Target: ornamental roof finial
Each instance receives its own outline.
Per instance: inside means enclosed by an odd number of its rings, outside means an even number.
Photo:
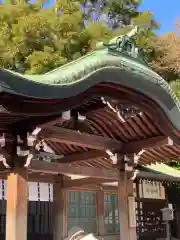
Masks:
[[[137,58],[139,54],[138,53],[138,48],[136,44],[136,38],[140,31],[141,31],[148,27],[146,26],[142,25],[144,26],[136,26],[127,33],[123,35],[115,37],[114,38],[110,40],[108,44],[101,42],[96,45],[96,49],[108,48],[108,50],[113,51],[114,51],[128,55],[132,57]]]

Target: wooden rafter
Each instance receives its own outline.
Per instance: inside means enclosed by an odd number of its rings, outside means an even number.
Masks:
[[[87,167],[82,166],[74,167],[70,166],[70,165],[52,162],[48,162],[42,161],[32,160],[29,169],[33,172],[45,173],[50,174],[57,175],[55,174],[74,175],[78,175],[96,178],[101,178],[106,179],[117,180],[119,176],[120,172],[119,174],[118,170],[108,170],[103,168]]]

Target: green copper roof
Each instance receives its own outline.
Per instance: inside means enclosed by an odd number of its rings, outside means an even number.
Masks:
[[[165,164],[161,163],[155,163],[157,164],[153,164],[145,166],[145,168],[151,171],[162,174],[170,176],[175,178],[179,178],[180,180],[180,171],[169,166]]]
[[[152,99],[161,107],[176,129],[180,130],[180,104],[169,86],[165,80],[147,66],[139,61],[138,62],[136,48],[132,39],[133,35],[136,30],[134,30],[128,35],[114,39],[107,45],[101,44],[97,50],[83,57],[43,75],[25,75],[3,69],[0,70],[0,86],[1,92],[7,92],[34,98],[51,99],[59,99],[68,98],[76,95],[101,82],[114,83],[131,89],[144,94]]]
[[[168,165],[161,163],[155,163],[157,164],[153,164],[144,166],[142,170],[138,170],[137,175],[137,177],[142,178],[154,180],[167,181],[167,182],[169,181],[180,182],[180,171],[168,166]]]

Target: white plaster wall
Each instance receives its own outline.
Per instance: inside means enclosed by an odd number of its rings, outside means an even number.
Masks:
[[[29,197],[29,201],[52,201],[53,199],[53,188],[52,184],[44,183],[40,183],[30,182],[28,183]],[[5,180],[0,180],[0,200],[5,199],[6,201],[7,189],[7,181]]]

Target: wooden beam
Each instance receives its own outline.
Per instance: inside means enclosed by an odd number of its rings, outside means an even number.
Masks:
[[[31,182],[37,182],[50,183],[54,183],[54,176],[50,174],[43,174],[34,172],[33,174],[33,172],[29,172],[28,177],[28,181]]]
[[[116,194],[117,194],[117,188],[116,186],[112,186],[106,185],[108,186],[103,185],[99,186],[100,185],[87,185],[85,186],[73,187],[70,189],[67,190],[72,191],[89,191],[96,192],[100,190],[104,191],[105,192]]]
[[[106,179],[117,180],[119,175],[118,171],[114,169],[115,170],[108,170],[103,168],[87,167],[82,166],[74,167],[70,166],[70,165],[52,162],[48,162],[42,161],[32,160],[30,165],[29,168],[32,172],[37,172],[53,174],[55,175],[60,173],[66,175],[78,175],[87,176],[95,178],[101,178]]]
[[[110,179],[94,178],[80,178],[82,179],[77,179],[64,181],[63,188],[67,188],[65,189],[69,188],[81,186],[88,185],[99,185],[103,183],[110,182],[111,182]]]
[[[53,120],[46,122],[38,126],[38,127],[43,129],[47,127],[52,126],[56,124],[61,124],[65,121],[66,121],[62,116],[60,117],[58,117]]]
[[[104,157],[109,157],[107,153],[103,151],[99,150],[89,150],[91,151],[87,151],[79,153],[72,154],[64,157],[58,160],[58,159],[55,161],[62,163],[79,163],[81,162],[93,160]]]
[[[91,178],[87,177],[87,178],[71,180],[66,180],[64,183],[63,188],[68,188],[85,187],[87,188],[89,184],[90,185],[94,185],[104,183],[111,182],[115,182],[110,179],[96,178],[95,180],[91,180],[94,178]],[[153,172],[139,171],[138,169],[136,178],[138,179],[147,178],[151,180],[166,181],[173,182],[180,182],[180,178],[171,176],[169,175],[164,175],[160,173],[157,173],[159,174]],[[37,182],[50,183],[54,183],[54,176],[51,174],[43,174],[39,172],[29,172],[28,175],[28,181],[31,182]],[[0,172],[0,179],[3,180],[7,180],[7,178],[9,171],[5,172]],[[82,182],[79,180],[83,180]],[[105,185],[102,186],[105,187]]]
[[[138,152],[143,149],[155,148],[167,145],[173,145],[173,141],[168,137],[164,136],[157,136],[155,137],[154,137],[146,139],[133,142],[128,142],[130,143],[124,144],[122,146],[122,152],[125,153],[134,153]]]
[[[27,210],[28,204],[28,190],[27,169],[22,169],[14,169],[14,172],[12,172],[8,175],[7,184],[7,197],[6,218],[6,240],[26,240],[27,238],[27,218],[28,208]]]
[[[28,181],[31,182],[37,182],[50,183],[54,183],[54,179],[53,175],[49,174],[44,174],[38,173],[34,172],[36,173],[29,172],[28,175]],[[7,180],[8,176],[8,175],[10,172],[8,171],[6,172],[0,172],[0,179],[3,180]]]
[[[109,137],[104,137],[86,133],[81,133],[77,131],[72,130],[54,126],[49,126],[43,131],[39,132],[39,137],[44,139],[61,143],[71,144],[83,147],[86,147],[100,150],[109,149],[115,152],[122,152],[123,154],[130,153],[134,152],[135,153],[141,150],[142,149],[146,149],[164,146],[165,145],[172,145],[173,141],[168,137],[164,136],[158,136],[150,138],[137,141],[135,141],[123,144],[122,142],[115,139],[107,138]]]
[[[80,186],[95,185],[99,185],[103,183],[112,182],[112,180],[108,179],[98,178],[84,177],[86,178],[76,179],[71,180],[70,178],[64,181],[63,186],[63,188],[71,188]],[[54,175],[50,174],[46,174],[38,172],[29,172],[28,175],[28,181],[31,182],[38,182],[49,183],[53,183],[55,182],[54,177]],[[0,179],[5,180],[7,180],[8,172],[3,172],[5,173],[0,173]]]
[[[84,185],[85,184],[80,184],[77,186],[72,186],[70,185],[75,185],[74,182],[70,182],[73,181],[77,181],[75,180],[65,180],[63,186],[63,188],[71,188],[70,190],[78,191],[76,190],[85,191],[99,191],[100,188],[104,190],[105,191],[116,193],[117,193],[117,187],[115,186],[102,185],[88,184]],[[48,174],[42,174],[34,172],[29,172],[28,177],[28,181],[31,182],[36,182],[50,183],[54,184],[55,182],[55,180],[54,175]],[[0,179],[5,180],[7,180],[7,177],[8,173],[2,173],[4,174],[0,174]],[[112,180],[106,179],[102,179],[102,177],[100,181],[100,179],[97,179],[97,183],[99,180],[100,184],[102,183],[100,182],[112,182]],[[88,179],[86,178],[85,178],[83,179]],[[154,177],[153,179],[155,179]]]
[[[116,151],[120,151],[122,146],[122,144],[120,141],[106,137],[99,136],[91,134],[83,133],[76,131],[59,127],[51,126],[53,127],[49,127],[45,129],[47,130],[42,131],[38,134],[39,138],[43,138],[43,139],[57,142],[62,143],[71,144],[83,147],[87,147],[89,148],[102,150],[106,149],[110,149]]]

